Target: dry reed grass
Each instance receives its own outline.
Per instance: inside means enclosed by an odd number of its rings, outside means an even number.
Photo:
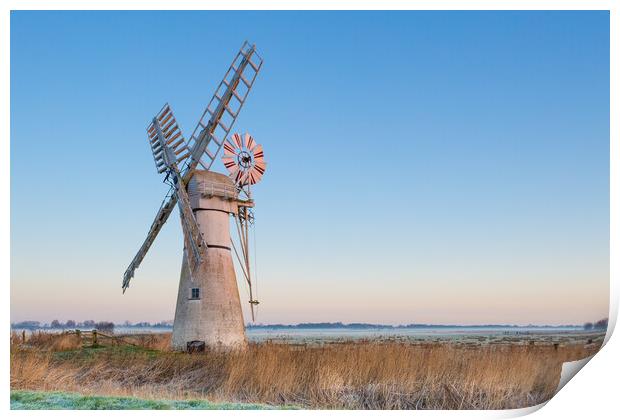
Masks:
[[[15,332],[11,332],[11,349],[12,351],[16,349],[18,344],[26,344],[31,347],[46,351],[62,351],[80,348],[82,344],[82,340],[74,334],[52,334],[40,331],[37,331],[28,336],[26,343],[23,343],[22,335]]]
[[[26,348],[15,338],[11,347],[11,388],[18,389],[73,391],[88,394],[158,398],[207,398],[213,401],[289,404],[312,408],[391,409],[496,409],[524,407],[541,403],[551,398],[558,384],[562,362],[587,357],[599,349],[579,344],[562,346],[544,345],[502,345],[471,347],[443,344],[413,344],[393,342],[351,342],[335,345],[314,346],[267,343],[249,345],[247,351],[227,353],[184,354],[168,352],[170,334],[128,337],[123,338],[144,347],[123,346],[67,351],[79,348],[79,343],[71,342],[65,337],[46,334],[31,338]]]

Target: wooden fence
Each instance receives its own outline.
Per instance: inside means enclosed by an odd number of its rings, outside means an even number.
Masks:
[[[123,344],[135,346],[138,345],[125,339],[124,337],[112,335],[95,329],[91,330],[84,330],[77,329],[73,330],[66,330],[59,334],[59,336],[66,335],[75,335],[80,339],[83,347],[95,347],[99,345],[123,345]],[[17,344],[27,344],[26,330],[22,330],[21,337],[21,343],[17,340]],[[13,341],[15,336],[12,335],[12,343]]]
[[[95,330],[81,330],[77,329],[75,330],[69,330],[64,332],[64,334],[74,334],[82,340],[82,345],[94,347],[98,345],[108,344],[119,345],[121,344],[136,345],[122,338],[117,336],[107,334],[103,332]]]

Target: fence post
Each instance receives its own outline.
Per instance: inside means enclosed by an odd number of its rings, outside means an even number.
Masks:
[[[92,331],[93,341],[92,339],[93,343],[93,346],[96,346],[97,344],[97,331],[95,330]]]
[[[25,343],[26,341],[25,330],[22,330],[22,343]]]

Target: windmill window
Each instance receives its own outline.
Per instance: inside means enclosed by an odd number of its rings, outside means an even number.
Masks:
[[[191,295],[190,299],[200,299],[200,289],[198,288],[192,288],[191,291]]]

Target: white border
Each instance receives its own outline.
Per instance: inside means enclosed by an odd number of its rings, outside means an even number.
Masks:
[[[617,114],[618,84],[618,7],[615,1],[553,0],[453,1],[408,1],[384,0],[380,2],[329,0],[299,0],[293,3],[280,0],[263,2],[244,0],[212,2],[152,0],[148,2],[133,0],[96,0],[88,2],[71,0],[57,1],[21,1],[10,0],[0,3],[1,57],[0,61],[2,108],[0,115],[2,138],[0,197],[10,196],[10,91],[10,10],[68,10],[72,9],[119,10],[192,10],[201,9],[224,10],[273,10],[282,9],[305,10],[379,10],[383,9],[416,10],[611,10],[610,96],[610,165],[610,216],[610,325],[605,348],[588,364],[592,369],[585,368],[580,381],[572,381],[540,411],[534,415],[542,418],[609,418],[608,413],[617,412],[614,374],[620,373],[618,357],[620,347],[616,338],[607,343],[617,321],[618,305],[618,277],[620,266],[619,250],[620,226],[617,219],[620,214],[619,190],[620,186],[618,162],[620,154]],[[414,415],[429,418],[499,418],[519,416],[535,410],[525,409],[499,412],[479,411],[404,412],[338,411],[262,412],[234,412],[235,416],[250,418],[266,415],[283,418],[293,415],[298,418],[335,416],[340,418],[398,417]],[[3,200],[0,211],[3,227],[0,231],[0,263],[5,279],[10,279],[10,208],[8,200]],[[204,417],[204,412],[106,412],[88,412],[93,417],[124,416],[157,418],[173,416]],[[16,412],[8,412],[12,417],[77,418],[87,413],[79,412]],[[4,410],[9,408],[9,352],[6,344],[2,347],[3,359],[2,369],[5,380],[3,388]],[[10,292],[2,294],[4,306],[3,319],[6,338],[10,331]],[[225,412],[210,412],[209,417],[222,418],[229,414]]]

